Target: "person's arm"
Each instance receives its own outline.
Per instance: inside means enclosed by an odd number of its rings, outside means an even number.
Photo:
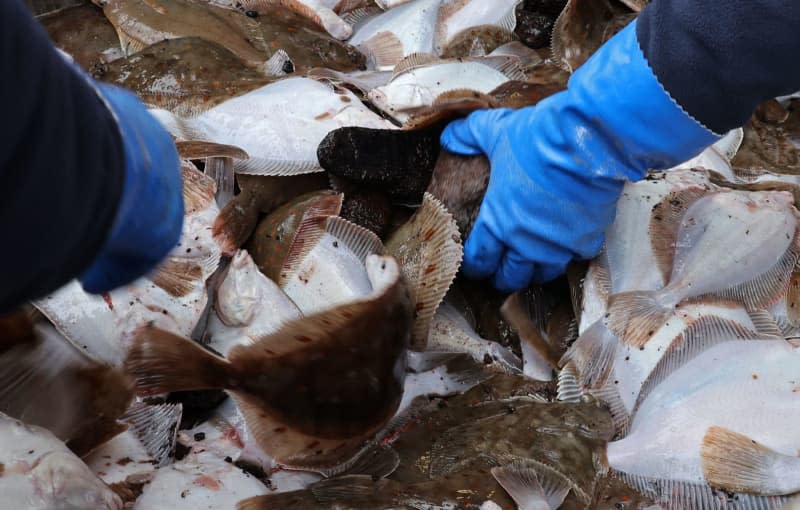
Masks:
[[[656,0],[642,11],[639,18],[610,40],[571,76],[567,89],[544,100],[535,106],[514,111],[501,109],[480,111],[447,126],[440,139],[444,148],[463,155],[486,153],[492,164],[490,183],[473,230],[466,240],[463,271],[474,278],[494,277],[494,285],[503,290],[516,290],[532,282],[548,281],[563,273],[570,260],[592,258],[602,247],[604,229],[614,220],[615,206],[626,181],[642,179],[649,169],[667,169],[693,157],[718,138],[719,134],[744,124],[759,101],[800,89],[800,71],[789,63],[800,48],[800,39],[795,32],[800,24],[800,4],[791,1],[741,0],[722,2],[711,0]]]
[[[4,240],[0,254],[0,313],[52,291],[77,276],[89,292],[104,292],[131,281],[152,269],[179,239],[183,215],[180,171],[172,139],[132,94],[112,87],[95,84],[55,50],[48,36],[19,0],[5,0],[0,3],[0,94],[4,113],[0,131],[0,179],[3,198],[0,202],[0,223]]]

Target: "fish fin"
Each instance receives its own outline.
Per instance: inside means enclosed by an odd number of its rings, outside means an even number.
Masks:
[[[791,276],[789,284],[785,298],[786,302],[786,316],[790,323],[800,323],[800,271],[798,271],[796,267]]]
[[[354,27],[354,31],[357,30],[359,25],[376,16],[385,12],[377,6],[373,5],[370,5],[347,11],[339,17],[347,23]]]
[[[668,282],[671,276],[678,233],[683,216],[692,204],[710,192],[706,189],[698,187],[689,187],[670,193],[659,202],[653,206],[650,219],[649,230],[651,244],[657,267],[661,271],[664,282]]]
[[[432,370],[454,359],[465,355],[461,353],[424,351],[426,352],[408,351],[408,369],[418,373]]]
[[[638,492],[659,504],[661,508],[676,509],[715,510],[727,509],[744,510],[779,510],[788,498],[771,496],[767,497],[748,494],[732,494],[712,488],[708,484],[646,477],[614,471],[613,475]]]
[[[579,403],[584,393],[578,382],[578,373],[576,367],[572,362],[568,362],[563,366],[558,375],[557,382],[557,400],[561,402],[570,403]]]
[[[285,287],[287,280],[308,254],[318,243],[326,231],[328,218],[337,216],[341,210],[344,197],[342,193],[332,193],[321,197],[303,214],[301,222],[296,231],[290,248],[280,270],[280,274],[276,282],[281,288]]]
[[[447,375],[452,382],[463,387],[462,392],[467,390],[491,378],[492,374],[484,370],[483,366],[477,363],[468,355],[455,357],[446,363]]]
[[[248,159],[249,157],[246,151],[236,146],[207,141],[195,140],[175,141],[176,148],[181,158],[186,159],[204,159],[210,157],[229,157],[235,159]]]
[[[528,461],[516,460],[510,464],[500,467],[494,467],[490,470],[493,476],[518,505],[519,510],[555,510],[560,507],[571,488],[571,483],[558,473],[541,464]]]
[[[284,76],[288,74],[284,67],[289,63],[292,70],[295,69],[294,64],[286,51],[282,49],[279,49],[268,59],[264,66],[267,76]]]
[[[163,467],[169,463],[176,446],[177,434],[181,419],[183,409],[181,404],[167,404],[149,405],[141,403],[134,403],[120,419],[120,421],[129,425],[132,431],[147,452],[153,459],[156,466]]]
[[[623,437],[627,434],[630,424],[630,415],[621,398],[617,384],[613,381],[609,380],[601,388],[588,392],[592,395],[606,404],[613,420],[617,437]]]
[[[328,505],[343,501],[350,505],[355,505],[362,504],[374,496],[380,487],[379,483],[373,480],[372,476],[360,475],[349,475],[322,481],[316,483],[309,488],[319,503],[324,505]]]
[[[331,9],[324,6],[324,3],[318,1],[316,9],[308,6],[300,0],[280,0],[281,4],[308,19],[326,31],[333,37],[340,40],[347,40],[352,34],[352,27],[341,18]]]
[[[181,164],[181,168],[183,180],[183,188],[182,186],[185,213],[186,217],[190,215],[205,209],[213,202],[216,191],[216,185],[213,179],[201,172],[189,161],[183,160]]]
[[[438,200],[426,192],[421,206],[410,220],[396,231],[386,242],[387,252],[396,257],[409,284],[415,304],[415,316],[411,339],[411,349],[424,351],[433,317],[451,285],[460,267],[463,251],[458,228],[452,216]]]
[[[560,365],[572,364],[577,373],[579,384],[585,388],[599,388],[604,385],[609,378],[614,368],[614,358],[619,342],[618,337],[607,325],[605,319],[600,319],[581,334],[560,360]]]
[[[368,475],[374,479],[384,478],[390,475],[396,470],[400,463],[400,455],[390,446],[373,444],[359,453],[352,461],[332,469],[321,470],[320,473],[327,478],[338,476],[357,475]]]
[[[541,332],[544,310],[537,310],[536,324],[527,311],[522,301],[523,297],[522,292],[515,292],[505,300],[500,309],[501,315],[513,332],[519,336],[521,342],[525,342],[548,363],[550,367],[557,370],[559,366],[559,359],[557,354]]]
[[[771,306],[785,294],[790,284],[791,276],[800,256],[800,229],[797,229],[791,244],[779,261],[768,270],[748,281],[713,294],[722,298],[733,299],[744,304],[749,308],[762,308]]]
[[[472,0],[450,0],[440,4],[440,6],[437,15],[437,25],[441,26],[452,16],[460,10]]]
[[[225,205],[233,198],[235,186],[234,167],[234,160],[229,157],[222,157],[214,156],[206,159],[204,169],[204,173],[215,181],[216,185],[216,192],[215,196],[216,202],[221,208]]]
[[[754,326],[756,332],[765,335],[782,337],[783,333],[779,325],[776,320],[769,311],[762,309],[754,309],[750,310],[746,310]]]
[[[304,496],[306,492],[302,490],[249,497],[236,503],[236,510],[274,510],[283,509],[302,508],[302,505],[306,504]]]
[[[392,69],[402,61],[404,56],[404,47],[401,40],[397,36],[390,32],[381,32],[360,44],[359,48],[363,50],[368,60],[376,70],[381,70]]]
[[[630,416],[635,416],[639,408],[653,390],[674,372],[703,352],[716,345],[733,340],[760,340],[775,339],[775,337],[767,337],[754,332],[733,321],[714,316],[707,315],[694,322],[672,341],[664,354],[645,380],[642,385]]]
[[[169,257],[158,266],[158,267],[148,278],[156,285],[172,296],[177,298],[185,296],[194,290],[198,282],[202,280],[204,275],[203,269],[197,261],[191,259],[176,257]]]
[[[143,50],[147,47],[146,43],[135,38],[124,31],[116,25],[114,27],[120,40],[120,46],[124,56],[128,57]]]
[[[502,29],[506,30],[511,33],[515,31],[517,24],[516,10],[516,6],[514,6],[495,24]]]
[[[795,483],[788,486],[781,484],[776,478],[777,474],[797,471],[800,467],[800,457],[781,454],[753,440],[749,437],[725,428],[713,426],[709,428],[704,436],[700,454],[704,477],[709,484],[715,487],[731,491],[753,493],[763,495],[781,495],[793,493],[800,489],[800,483]]]
[[[609,303],[607,315],[608,329],[627,345],[642,348],[664,324],[673,313],[673,308],[661,305],[658,301],[658,293],[649,291],[634,291],[615,294],[609,297]]]
[[[488,56],[464,59],[468,61],[473,61],[494,69],[505,75],[509,80],[516,81],[526,81],[527,77],[523,71],[520,65],[519,59],[514,57],[497,55],[499,56]]]
[[[371,231],[342,218],[337,216],[331,216],[326,219],[325,231],[336,239],[353,253],[360,261],[365,262],[368,255],[373,254],[383,255],[385,251],[383,244],[376,234]]]
[[[222,208],[212,227],[212,234],[223,255],[228,256],[233,256],[252,234],[258,223],[260,209],[255,200],[244,192],[236,196]]]
[[[149,325],[138,329],[124,364],[126,370],[135,380],[135,387],[139,395],[151,395],[176,391],[221,388],[230,387],[229,376],[231,369],[228,362],[206,350],[198,344],[190,340]]]
[[[395,65],[393,72],[392,80],[403,74],[422,67],[426,67],[434,64],[443,62],[442,58],[430,53],[417,52],[409,55],[404,58]]]
[[[606,301],[612,292],[612,282],[610,272],[610,267],[607,255],[605,251],[596,259],[596,263],[592,266],[594,270],[592,275],[596,287],[602,294]]]
[[[252,175],[277,176],[288,176],[319,172],[323,171],[316,160],[288,160],[278,159],[256,158],[249,158],[251,159],[237,161],[236,166],[236,173]]]

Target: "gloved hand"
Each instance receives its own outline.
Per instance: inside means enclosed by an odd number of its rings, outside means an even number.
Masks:
[[[518,110],[501,109],[477,111],[465,119],[452,122],[441,135],[441,143],[446,150],[464,155],[486,154],[492,164],[490,182],[476,222],[466,241],[463,268],[466,275],[473,278],[494,277],[494,286],[503,291],[517,290],[533,282],[548,281],[562,274],[571,259],[589,259],[600,251],[605,229],[613,222],[616,204],[625,182],[643,178],[649,169],[667,169],[694,156],[719,138],[689,116],[669,97],[652,72],[638,45],[635,21],[609,41],[571,76],[567,89],[532,106]]]
[[[103,293],[129,283],[151,271],[178,242],[182,230],[183,214],[182,180],[178,156],[171,136],[132,93],[109,85],[95,84],[99,94],[116,118],[124,150],[124,182],[116,216],[103,248],[87,270],[79,278],[85,290],[91,293]]]

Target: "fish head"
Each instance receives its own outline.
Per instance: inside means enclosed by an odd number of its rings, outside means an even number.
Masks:
[[[390,256],[383,256],[375,254],[371,254],[366,257],[365,264],[367,274],[373,289],[373,293],[379,294],[392,285],[400,278],[400,268],[399,264],[395,258]]]
[[[253,321],[255,313],[260,301],[260,296],[256,275],[258,270],[251,256],[244,250],[240,250],[233,258],[226,274],[217,291],[216,309],[220,317],[228,326],[243,326],[249,324]]]

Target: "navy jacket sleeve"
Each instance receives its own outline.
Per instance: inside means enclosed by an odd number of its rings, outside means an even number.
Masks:
[[[0,260],[0,314],[27,300],[39,297],[61,286],[87,268],[101,248],[114,220],[123,182],[123,147],[115,120],[87,82],[59,55],[41,26],[28,12],[21,0],[0,0],[0,99],[3,110],[3,121],[0,125],[0,179],[3,196],[0,202],[0,225],[3,239]]]
[[[795,0],[655,0],[641,12],[637,24],[637,36],[642,50],[657,77],[666,90],[686,112],[710,129],[720,134],[744,124],[760,101],[800,90],[800,68],[794,61],[800,53],[800,3]]]

